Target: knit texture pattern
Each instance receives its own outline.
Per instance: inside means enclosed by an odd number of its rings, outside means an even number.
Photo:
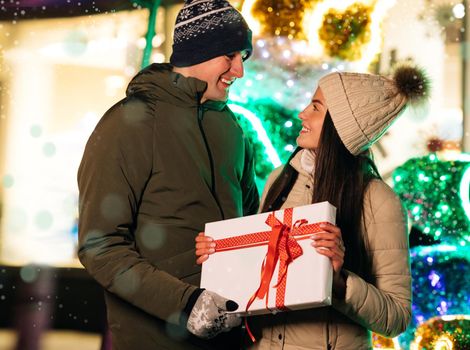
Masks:
[[[233,313],[227,313],[226,302],[228,300],[215,293],[204,290],[197,300],[189,316],[187,323],[187,329],[193,334],[199,337],[207,339],[213,338],[222,332],[228,332],[231,328],[239,326],[241,323],[241,319]]]
[[[246,58],[251,55],[252,47],[251,38],[252,34],[241,14],[226,0],[187,0],[177,16],[173,38],[173,51],[170,61],[173,65],[181,67],[194,65],[222,55],[233,53],[239,51],[246,51]]]
[[[324,96],[327,106],[336,129],[344,145],[353,155],[357,155],[367,149],[384,134],[407,104],[407,97],[399,92],[394,81],[383,76],[368,74],[340,72],[334,72],[320,79],[319,84]]]

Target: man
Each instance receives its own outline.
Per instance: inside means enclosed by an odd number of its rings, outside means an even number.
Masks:
[[[177,16],[171,64],[154,64],[141,71],[129,84],[126,97],[105,113],[88,141],[78,173],[80,197],[79,230],[79,258],[87,270],[104,288],[113,349],[210,349],[238,347],[237,330],[229,330],[240,324],[240,319],[225,311],[233,311],[239,306],[217,294],[198,288],[201,269],[195,264],[194,238],[208,222],[257,213],[259,199],[254,180],[253,156],[250,145],[226,103],[228,91],[232,83],[243,76],[243,61],[252,53],[251,32],[241,15],[225,0],[188,0]]]

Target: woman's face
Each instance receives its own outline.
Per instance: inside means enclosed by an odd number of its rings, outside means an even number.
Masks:
[[[303,111],[299,113],[298,117],[302,122],[302,128],[297,139],[297,145],[306,149],[316,149],[318,146],[323,124],[327,110],[327,108],[324,97],[320,88],[318,87],[314,95],[313,95],[311,103],[305,107]]]

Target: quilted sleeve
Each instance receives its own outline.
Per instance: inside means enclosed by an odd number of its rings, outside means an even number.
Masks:
[[[334,299],[333,306],[338,310],[371,331],[389,337],[394,337],[405,331],[411,317],[411,279],[409,263],[409,250],[406,217],[399,199],[389,187],[381,181],[373,181],[370,185],[365,197],[365,215],[364,224],[369,245],[372,264],[372,272],[375,279],[374,284],[367,283],[364,279],[349,271],[345,271],[346,276],[346,295],[344,300]]]

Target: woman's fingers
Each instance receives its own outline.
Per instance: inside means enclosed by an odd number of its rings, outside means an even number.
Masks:
[[[206,261],[209,257],[210,256],[206,254],[201,256],[196,260],[196,263],[200,265],[201,264]]]
[[[344,255],[345,251],[344,244],[342,239],[341,230],[336,226],[328,224],[320,224],[323,231],[313,234],[311,238],[312,241],[311,244],[316,250],[320,254],[330,258],[334,271],[340,271],[343,265],[344,261]]]
[[[337,226],[331,224],[325,223],[319,225],[321,229],[327,232],[338,234],[342,233],[341,232],[340,228]]]
[[[317,247],[333,247],[337,245],[337,241],[335,240],[312,240],[312,246]]]
[[[206,249],[215,248],[216,245],[212,237],[204,235],[204,232],[201,232],[195,239],[196,245],[195,243],[196,250],[201,249]]]
[[[314,246],[317,252],[329,252],[326,254],[321,254],[324,255],[328,255],[329,257],[343,259],[344,261],[344,252],[338,247],[333,247],[329,248],[325,247],[316,247]]]
[[[195,241],[198,242],[206,242],[213,241],[213,238],[209,236],[205,236],[204,232],[200,232],[198,235],[197,237],[196,235]]]
[[[330,258],[332,265],[334,271],[337,272],[341,271],[342,268],[344,263],[344,255],[342,251],[329,249],[325,248],[316,248],[317,253],[321,255],[323,255],[329,258]]]
[[[345,249],[344,244],[342,239],[341,230],[336,226],[329,224],[321,224],[320,226],[324,231],[319,232],[314,234],[311,238],[313,242],[312,246],[319,247],[323,246],[325,247],[329,247],[338,246],[343,252]]]
[[[208,259],[209,255],[215,252],[215,248],[216,244],[213,238],[209,236],[205,236],[204,232],[201,232],[196,236],[195,240],[196,244],[195,245],[196,250],[195,253],[198,258],[196,259],[197,264],[200,264]]]
[[[195,255],[200,256],[207,254],[211,254],[215,252],[215,248],[209,247],[196,247]]]
[[[216,245],[215,242],[197,242],[195,245],[196,249],[213,248],[215,248]]]

